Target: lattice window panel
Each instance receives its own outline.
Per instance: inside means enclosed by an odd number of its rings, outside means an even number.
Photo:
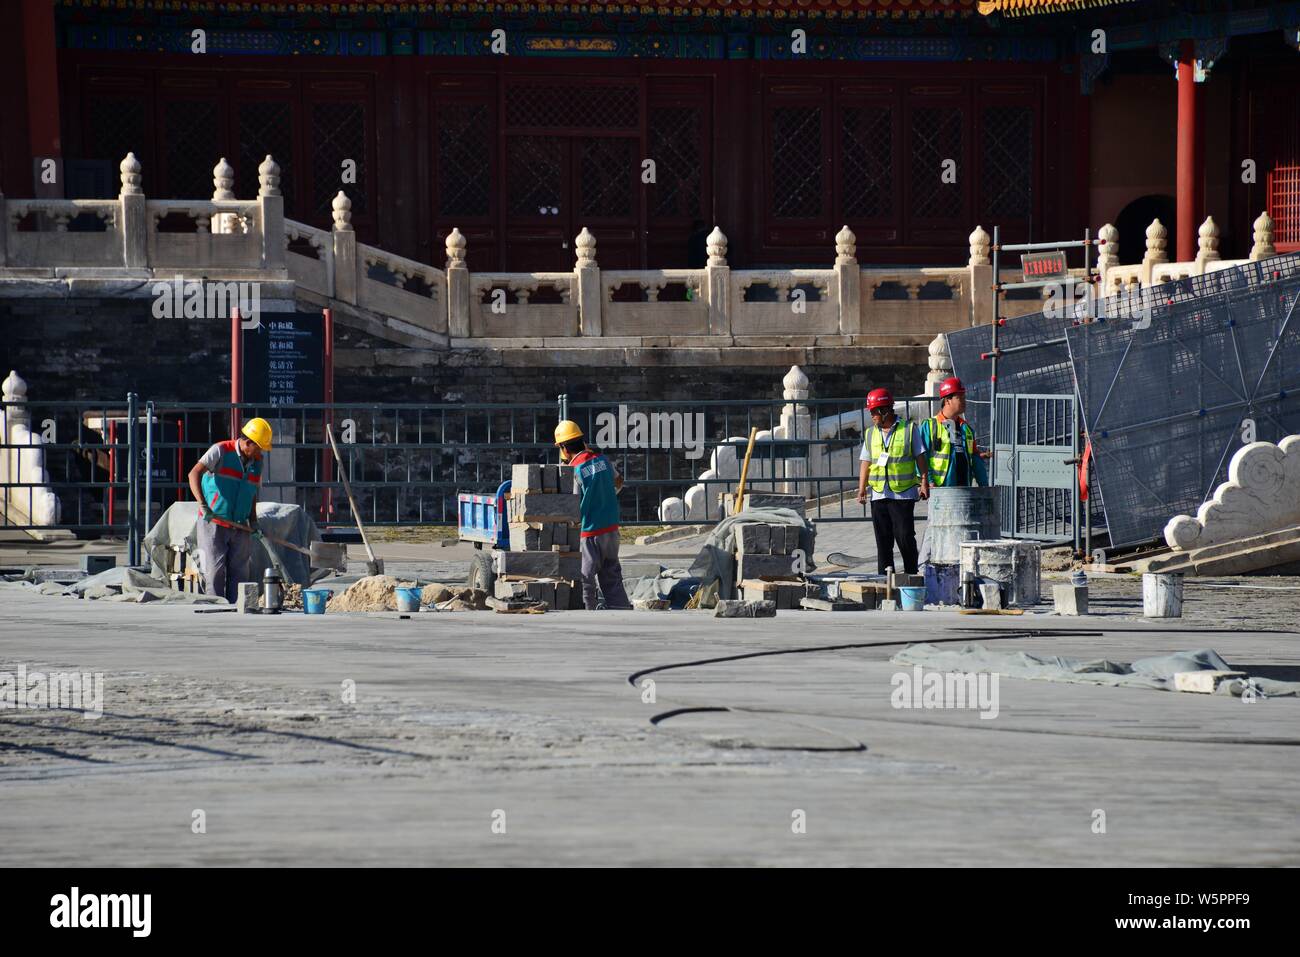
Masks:
[[[540,216],[539,207],[562,207],[563,179],[565,165],[563,161],[564,141],[555,137],[513,136],[507,140],[507,209],[511,215]]]
[[[95,97],[88,104],[88,141],[85,152],[89,158],[112,161],[114,170],[125,156],[132,151],[143,164],[149,159],[149,134],[146,101],[142,98],[112,97]],[[146,166],[144,171],[146,178],[150,172]],[[144,187],[148,190],[148,179]]]
[[[818,106],[776,107],[771,115],[770,166],[771,174],[772,216],[782,218],[813,218],[823,214],[823,156],[821,130],[822,110]]]
[[[914,216],[925,219],[958,219],[962,212],[962,183],[969,172],[961,170],[963,139],[963,117],[959,108],[924,107],[913,110],[911,116],[911,179]],[[944,161],[950,159],[958,163],[957,183],[944,183],[941,179]]]
[[[580,215],[595,217],[625,217],[632,214],[631,174],[634,163],[633,150],[634,140],[627,138],[592,138],[580,140]]]
[[[982,113],[982,148],[981,187],[983,195],[983,212],[990,217],[1024,219],[1030,215],[1033,162],[1033,112],[1029,107],[1013,106],[985,107]]]
[[[291,103],[280,101],[251,101],[238,104],[237,118],[239,159],[236,164],[236,196],[250,200],[259,194],[258,167],[269,153],[281,169],[281,190],[285,198],[286,215],[290,212],[292,192],[289,188],[293,183],[292,142],[293,109]]]
[[[519,83],[508,87],[506,97],[506,121],[508,126],[534,128],[544,127],[636,130],[639,126],[639,88],[635,85],[612,85],[562,84],[535,85]]]
[[[365,213],[367,208],[366,169],[366,130],[364,105],[356,102],[314,103],[311,108],[312,190],[313,216],[330,217],[333,199],[341,188],[351,200],[354,215]],[[346,159],[356,162],[355,183],[342,183],[343,163]]]
[[[162,195],[166,198],[185,199],[210,198],[213,192],[213,169],[221,155],[218,137],[218,107],[214,101],[177,101],[168,101],[164,108],[164,137],[166,188]]]
[[[889,106],[847,107],[843,112],[841,135],[841,148],[843,167],[843,208],[846,216],[872,219],[887,218],[894,214],[893,159],[893,111]]]
[[[673,106],[651,108],[648,115],[649,157],[655,161],[656,182],[651,187],[651,214],[660,217],[695,217],[701,213],[701,112],[698,108]]]
[[[1274,222],[1274,245],[1282,244],[1288,247],[1300,246],[1300,165],[1276,167],[1269,177],[1270,193],[1268,204],[1271,216]]]
[[[487,104],[447,103],[438,106],[438,182],[437,207],[440,215],[487,216],[490,211],[491,171],[490,158],[490,110]]]

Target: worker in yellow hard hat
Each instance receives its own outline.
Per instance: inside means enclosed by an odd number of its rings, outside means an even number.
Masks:
[[[608,609],[626,609],[632,607],[625,590],[619,556],[619,507],[617,496],[623,485],[623,478],[609,459],[586,444],[581,428],[574,421],[564,420],[557,425],[554,435],[563,464],[574,466],[574,493],[580,495],[581,533],[581,571],[584,607],[590,611],[599,608],[597,585]]]
[[[197,529],[201,571],[205,579],[207,593],[224,597],[233,604],[236,600],[239,582],[250,580],[248,566],[251,553],[250,527],[255,526],[257,498],[263,471],[263,455],[272,448],[272,427],[263,417],[249,420],[243,427],[240,436],[213,444],[189,472],[189,486],[200,507],[200,519]]]

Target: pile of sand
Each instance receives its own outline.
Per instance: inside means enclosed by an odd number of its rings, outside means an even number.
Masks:
[[[465,586],[452,586],[436,583],[432,583],[425,586],[422,592],[422,604],[429,606],[436,606],[443,611],[481,611],[488,610],[486,603],[487,592]]]
[[[383,575],[362,578],[346,589],[333,595],[327,605],[327,612],[358,612],[395,611],[397,607],[395,591],[399,587],[418,587],[417,583],[408,581],[404,582],[392,576]],[[447,586],[436,582],[422,587],[421,602],[424,606],[441,605],[444,610],[487,610],[486,593],[482,590],[461,586]]]

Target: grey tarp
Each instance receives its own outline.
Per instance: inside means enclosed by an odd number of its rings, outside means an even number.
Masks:
[[[197,554],[196,532],[198,517],[198,502],[187,501],[174,503],[162,515],[143,541],[144,549],[153,561],[153,576],[165,581],[169,545],[181,545],[192,561]],[[257,509],[257,525],[265,533],[303,547],[320,538],[316,525],[300,505],[282,503],[259,503]],[[308,556],[287,548],[277,547],[272,544],[287,579],[300,585],[311,584],[311,570]],[[262,542],[255,539],[251,549],[250,574],[253,580],[260,580],[265,569],[273,565]]]
[[[1175,673],[1209,670],[1236,671],[1213,650],[1181,651],[1128,663],[1099,659],[1085,659],[1014,652],[991,651],[978,644],[967,644],[958,649],[925,643],[909,646],[890,658],[891,663],[921,666],[935,671],[967,673],[992,673],[1029,679],[1173,691]],[[1256,691],[1266,696],[1300,696],[1300,683],[1249,677]],[[1234,680],[1221,683],[1217,693],[1241,696],[1246,680]]]
[[[737,523],[750,522],[796,525],[800,527],[799,546],[805,556],[805,569],[810,572],[814,567],[812,558],[815,541],[815,528],[793,509],[774,507],[756,507],[724,518],[714,527],[689,569],[689,574],[707,584],[716,578],[719,582],[718,596],[727,599],[735,594],[733,551],[735,535],[733,528]]]
[[[40,594],[69,596],[81,598],[111,601],[140,602],[158,601],[168,603],[197,604],[227,603],[224,598],[174,591],[167,582],[142,571],[123,566],[117,566],[95,575],[84,577],[66,587],[50,580],[38,585],[30,582],[12,583],[36,590]]]

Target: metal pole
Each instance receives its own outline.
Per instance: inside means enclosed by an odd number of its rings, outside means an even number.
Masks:
[[[990,486],[997,486],[997,435],[996,431],[997,409],[998,334],[1000,322],[999,286],[1000,282],[999,248],[1000,227],[995,224],[992,249],[993,305],[991,335],[990,408],[989,421],[990,425],[989,448],[991,453],[990,461]]]
[[[146,403],[146,432],[145,455],[145,484],[144,507],[144,525],[142,531],[147,533],[152,516],[152,457],[153,453],[152,438],[152,428],[154,412],[154,404],[151,400]]]
[[[137,444],[138,412],[137,395],[130,391],[127,395],[127,452],[126,461],[128,476],[127,503],[127,524],[128,564],[135,567],[139,562],[137,534],[138,480],[138,453]]]

